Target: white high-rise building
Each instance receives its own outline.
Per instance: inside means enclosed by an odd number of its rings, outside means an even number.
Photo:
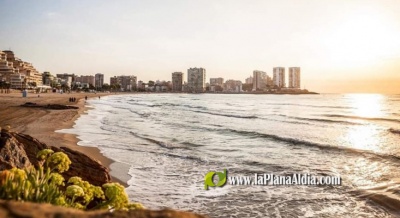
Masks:
[[[195,92],[199,93],[200,92],[204,92],[206,88],[206,83],[205,85],[206,77],[206,70],[203,68],[191,68],[187,70],[188,84],[188,91],[191,92]]]
[[[289,70],[289,83],[288,87],[291,88],[293,88],[300,89],[301,85],[300,80],[301,73],[300,72],[300,67],[290,67]]]
[[[264,90],[266,87],[266,80],[267,76],[266,72],[255,70],[253,72],[253,91],[262,90]]]
[[[285,80],[285,68],[283,67],[274,67],[273,70],[273,84],[278,87],[281,88],[286,87]]]

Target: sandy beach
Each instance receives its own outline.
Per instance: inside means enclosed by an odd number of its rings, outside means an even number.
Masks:
[[[110,169],[110,166],[114,161],[102,155],[99,149],[94,147],[85,147],[76,145],[79,141],[75,135],[54,132],[57,130],[72,128],[75,120],[88,109],[85,106],[85,95],[89,98],[97,98],[100,96],[113,95],[109,93],[73,93],[69,94],[51,93],[41,93],[39,98],[38,94],[28,93],[27,97],[23,98],[21,93],[11,93],[9,94],[0,94],[0,128],[10,124],[12,131],[18,132],[30,135],[45,143],[50,146],[62,147],[67,147],[81,152],[101,162],[106,167]],[[35,103],[39,105],[56,104],[76,106],[80,109],[56,110],[40,108],[35,108],[21,107],[19,106],[28,102]],[[123,181],[111,175],[113,180],[125,185],[127,181]],[[75,97],[77,102],[69,102],[69,97]]]

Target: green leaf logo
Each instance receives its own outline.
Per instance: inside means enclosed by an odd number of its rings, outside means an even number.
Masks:
[[[225,185],[226,181],[227,174],[227,170],[225,169],[224,168],[224,172],[217,172],[211,171],[206,174],[204,178],[204,186],[205,190],[208,190],[208,187],[221,187]],[[213,178],[216,174],[217,175],[219,179],[218,183],[214,185]]]

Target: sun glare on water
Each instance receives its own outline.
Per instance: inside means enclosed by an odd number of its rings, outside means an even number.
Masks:
[[[379,135],[381,130],[374,124],[371,123],[367,125],[355,126],[349,128],[344,136],[344,143],[352,148],[366,150],[374,151],[376,152],[380,150],[379,144],[381,144]],[[349,99],[349,106],[352,108],[350,112],[351,112],[352,116],[358,117],[371,118],[376,118],[383,117],[384,115],[382,108],[384,96],[379,94],[350,94],[345,96]]]
[[[350,99],[350,107],[353,107],[352,112],[354,116],[365,117],[370,118],[375,117],[379,117],[383,116],[382,107],[383,100],[383,96],[379,94],[349,94],[348,96]]]

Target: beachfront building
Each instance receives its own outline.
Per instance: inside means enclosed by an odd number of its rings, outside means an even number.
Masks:
[[[170,91],[172,88],[172,83],[170,81],[166,81],[162,80],[164,81],[157,80],[154,84],[153,89],[152,91],[159,92],[163,92]]]
[[[274,86],[281,88],[286,87],[285,80],[285,68],[283,67],[274,67],[273,70],[273,82]]]
[[[181,72],[176,72],[172,73],[172,91],[175,92],[182,92],[183,77],[183,73]]]
[[[11,76],[15,74],[20,74],[21,76],[17,75],[13,77],[14,82],[19,78],[24,77],[24,81],[22,86],[25,88],[34,88],[38,86],[42,85],[42,75],[34,68],[32,64],[27,62],[23,61],[15,56],[13,51],[8,50],[4,50],[0,55],[0,60],[1,58],[0,65],[1,71],[0,73],[2,78],[6,81],[11,83]]]
[[[227,80],[224,85],[224,91],[227,92],[235,92],[237,93],[242,92],[242,82],[239,80]]]
[[[137,91],[138,89],[137,81],[137,77],[132,75],[128,76],[122,75],[124,76],[118,76],[110,77],[110,85],[112,90],[127,91]]]
[[[206,87],[205,85],[206,75],[206,70],[203,68],[191,68],[187,70],[188,78],[188,91],[197,93],[204,92]]]
[[[75,80],[75,74],[69,74],[65,73],[63,74],[56,74],[56,77],[60,79],[67,80],[74,82]]]
[[[300,89],[300,67],[290,67],[289,70],[289,83],[288,87],[291,88]]]
[[[76,76],[75,79],[75,83],[88,84],[92,85],[93,87],[95,84],[95,76],[91,75],[83,75],[79,76]]]
[[[251,76],[245,79],[245,84],[253,84],[253,77]]]
[[[146,84],[141,80],[140,79],[137,83],[137,90],[140,91],[144,91],[146,87]]]
[[[266,72],[257,70],[254,70],[253,73],[253,80],[252,78],[253,86],[253,91],[261,91],[265,89],[266,87],[266,82],[267,76]]]
[[[43,84],[42,81],[42,74],[37,71],[33,66],[32,64],[27,62],[23,62],[22,65],[23,66],[19,69],[19,73],[24,75],[26,79],[26,88],[34,88]]]
[[[18,73],[19,74],[12,74],[10,77],[10,81],[11,87],[9,88],[14,89],[26,89],[26,76]]]
[[[7,56],[5,52],[0,51],[0,81],[5,82],[10,82],[10,76],[14,74],[15,72],[14,68],[13,67],[13,62],[11,62],[7,61]]]
[[[224,79],[220,77],[218,78],[210,78],[210,86],[214,86],[218,85],[222,86],[224,83]]]
[[[96,75],[95,73],[95,88],[97,89],[101,89],[104,83],[104,74],[97,73]]]
[[[121,81],[119,81],[117,76],[113,76],[115,77],[110,77],[110,86],[115,86],[121,83],[119,82]]]
[[[220,77],[218,78],[210,78],[209,89],[212,92],[218,92],[223,91],[224,81],[224,79]]]
[[[55,78],[50,72],[46,71],[44,73],[43,71],[42,77],[42,81],[43,85],[50,86],[55,86],[56,82]]]
[[[135,76],[118,76],[117,79],[118,82],[120,82],[120,87],[121,91],[136,91],[137,89],[137,77]]]
[[[63,74],[56,74],[57,79],[58,78],[57,82],[57,86],[59,86],[64,89],[65,88],[71,88],[72,85],[75,81],[75,75],[73,74],[69,74],[65,73]]]

